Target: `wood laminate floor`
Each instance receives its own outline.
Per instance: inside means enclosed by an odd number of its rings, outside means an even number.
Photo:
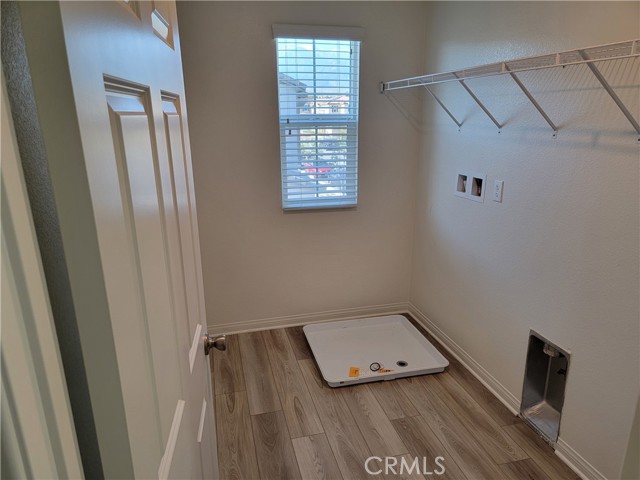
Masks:
[[[451,363],[444,373],[333,389],[322,379],[308,346],[301,327],[255,332],[229,336],[227,352],[214,351],[211,368],[214,381],[220,473],[222,479],[254,480],[261,479],[386,479],[549,480],[575,480],[579,479],[531,429],[509,411],[468,371],[420,327],[415,324]],[[390,462],[397,460],[396,473],[370,475],[365,469],[365,460],[371,456],[392,458]],[[410,466],[417,457],[421,472],[432,471],[430,476],[415,471],[398,473],[402,459]],[[439,456],[444,458],[444,475],[435,475],[440,470],[434,459]],[[371,470],[378,470],[385,464],[374,459],[369,465]]]

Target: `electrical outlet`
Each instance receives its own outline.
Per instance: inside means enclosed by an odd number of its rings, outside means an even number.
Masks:
[[[504,181],[502,180],[495,180],[494,182],[493,197],[493,201],[498,202],[502,202],[503,189]]]

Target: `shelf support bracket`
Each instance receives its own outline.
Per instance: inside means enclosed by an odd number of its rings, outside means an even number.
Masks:
[[[455,71],[454,74],[457,79],[458,77],[458,81],[465,89],[472,98],[495,125],[498,129],[499,134],[501,132],[502,126],[489,111],[480,100],[467,85],[464,80],[459,78],[457,73]]]
[[[511,72],[507,64],[505,62],[502,67],[508,72],[511,77],[529,100],[537,110],[552,129],[553,131],[553,138],[557,137],[558,128],[557,127],[528,90],[517,76],[515,73]]]
[[[458,127],[458,129],[460,129],[462,125],[462,123],[458,121],[455,117],[439,98],[425,85],[424,86],[425,90],[429,93],[440,106],[447,114],[453,121]]]
[[[593,62],[586,63],[586,64],[605,90],[613,100],[634,128],[638,135],[640,135],[640,126],[636,120],[626,107],[599,70]],[[584,50],[578,50],[577,52],[583,60],[590,60],[588,56]]]

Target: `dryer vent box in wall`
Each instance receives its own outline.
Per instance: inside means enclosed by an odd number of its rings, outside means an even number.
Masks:
[[[369,382],[381,381],[410,376],[442,372],[449,363],[440,353],[404,316],[398,315],[385,316],[308,325],[303,328],[306,337],[323,377],[331,387],[337,387]]]
[[[569,364],[570,354],[532,330],[530,332],[527,355],[520,413],[522,418],[540,434],[548,443],[555,445],[558,437],[561,417],[565,394],[565,389]]]

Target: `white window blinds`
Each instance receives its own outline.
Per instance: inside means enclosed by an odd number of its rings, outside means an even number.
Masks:
[[[323,27],[285,26],[273,26],[276,39],[281,157],[282,201],[283,209],[298,209],[348,207],[357,205],[358,181],[358,140],[359,40],[354,39],[361,35],[361,29],[353,28],[327,27],[323,32]],[[346,39],[333,39],[342,36]]]

